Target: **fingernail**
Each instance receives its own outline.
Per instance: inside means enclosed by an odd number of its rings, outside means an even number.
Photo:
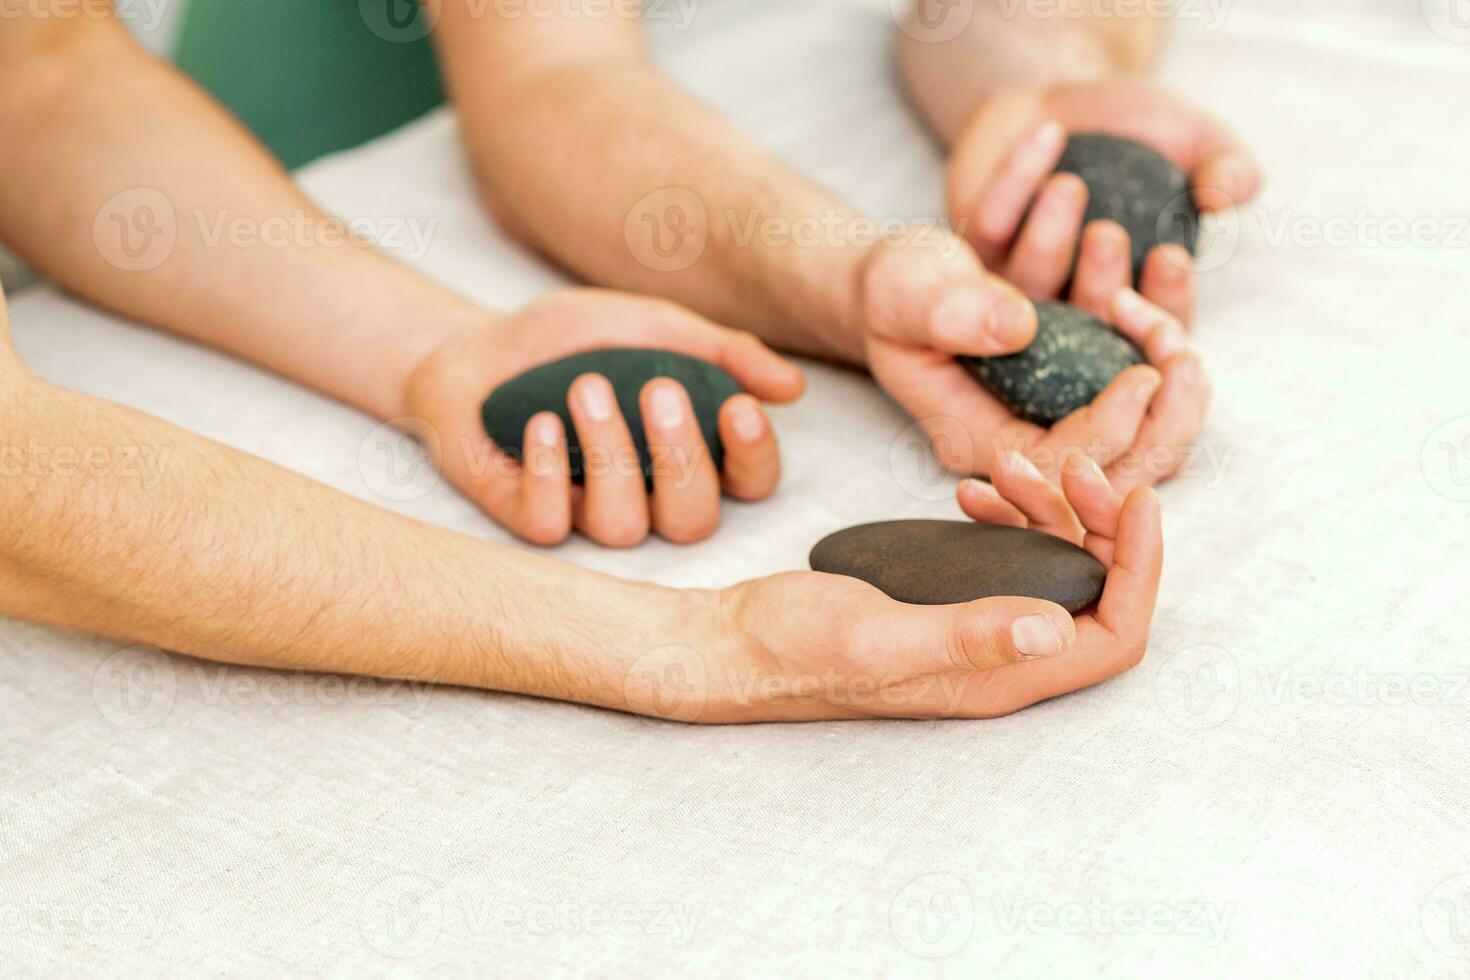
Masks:
[[[1007,463],[1007,470],[1011,475],[1033,480],[1045,480],[1044,476],[1029,459],[1017,452],[1012,451],[1008,454]]]
[[[1025,616],[1014,621],[1011,628],[1013,645],[1022,656],[1039,658],[1056,656],[1062,651],[1062,637],[1060,632],[1047,616],[1040,614],[1034,614]]]
[[[606,421],[612,418],[615,408],[613,389],[607,379],[601,376],[592,376],[579,386],[583,407],[590,419],[600,422]]]
[[[553,445],[558,441],[561,435],[561,427],[559,418],[555,414],[544,413],[539,415],[532,421],[531,427],[533,440],[542,445]]]
[[[1125,287],[1114,297],[1114,310],[1120,319],[1132,319],[1142,314],[1147,309],[1147,304],[1141,295],[1131,288]]]
[[[1165,361],[1184,348],[1185,340],[1182,331],[1175,329],[1171,324],[1157,328],[1158,339],[1153,341],[1154,351],[1154,361],[1159,362]]]
[[[683,421],[683,404],[679,393],[671,383],[657,384],[650,393],[649,402],[652,419],[656,426],[666,429],[677,428]]]
[[[1161,384],[1161,378],[1156,374],[1149,378],[1146,382],[1140,383],[1137,387],[1134,394],[1139,403],[1147,405],[1158,390]]]
[[[997,489],[991,484],[985,481],[973,478],[969,478],[962,482],[964,487],[981,496],[994,500],[998,500],[1002,499]]]
[[[996,300],[992,306],[988,316],[988,326],[992,337],[999,341],[1006,342],[1014,338],[1021,325],[1022,311],[1018,303],[1008,298]]]
[[[1091,457],[1082,455],[1081,459],[1082,465],[1082,469],[1085,475],[1094,480],[1106,483],[1107,479],[1103,471],[1097,461]]]
[[[1218,167],[1217,172],[1226,192],[1234,201],[1238,201],[1248,193],[1251,171],[1249,164],[1240,155],[1231,155],[1222,160]]]
[[[941,338],[956,339],[974,335],[979,329],[985,315],[985,298],[974,288],[959,287],[950,289],[936,305],[930,316],[930,325],[935,334]]]
[[[1062,124],[1053,120],[1047,120],[1035,132],[1030,142],[1030,148],[1038,153],[1049,152],[1055,147],[1059,147],[1066,138],[1066,130]]]
[[[761,439],[765,432],[765,424],[762,412],[757,406],[748,402],[739,402],[732,412],[732,424],[736,434],[742,441],[753,443]]]

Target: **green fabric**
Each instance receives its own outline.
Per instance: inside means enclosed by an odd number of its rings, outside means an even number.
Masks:
[[[413,0],[190,0],[177,47],[176,62],[234,113],[289,167],[297,167],[327,153],[358,145],[408,122],[442,103],[445,99],[424,20]]]

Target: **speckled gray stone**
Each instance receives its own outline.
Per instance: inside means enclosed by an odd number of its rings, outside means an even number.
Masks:
[[[936,605],[960,603],[997,596],[1022,596],[1054,601],[1073,614],[1096,604],[1105,584],[1106,570],[1092,555],[1066,540],[1037,531],[958,521],[926,520],[900,520],[861,525],[836,532],[820,541],[810,554],[810,566],[817,571],[850,576],[870,583],[895,600],[913,604]]]
[[[991,358],[965,357],[961,359],[978,381],[1020,418],[1048,428],[1072,412],[1091,403],[1115,377],[1130,366],[1147,363],[1138,347],[1111,327],[1077,307],[1055,302],[1037,302],[1038,331],[1032,345],[1017,354]]]
[[[1146,257],[1156,245],[1171,243],[1183,246],[1191,255],[1195,254],[1200,219],[1188,177],[1168,159],[1150,147],[1134,141],[1100,133],[1081,133],[1071,136],[1055,172],[1075,173],[1088,186],[1089,196],[1084,222],[1108,219],[1120,224],[1130,237],[1135,284],[1140,280]]]
[[[615,348],[579,353],[532,369],[501,384],[486,398],[481,409],[482,422],[489,437],[514,458],[521,458],[525,426],[534,415],[549,410],[560,416],[568,437],[570,470],[574,483],[584,483],[583,456],[568,407],[567,396],[572,382],[585,373],[600,373],[610,382],[640,458],[646,483],[651,486],[653,466],[638,400],[643,387],[654,378],[667,377],[680,383],[687,391],[715,468],[722,466],[723,446],[718,427],[718,413],[724,402],[742,390],[734,378],[714,364],[672,351],[644,348]]]

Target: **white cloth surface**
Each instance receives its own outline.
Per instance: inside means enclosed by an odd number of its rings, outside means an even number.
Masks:
[[[1241,214],[1234,258],[1203,274],[1198,341],[1218,390],[1197,466],[1163,490],[1169,558],[1148,659],[1125,677],[998,721],[691,728],[574,706],[469,691],[408,689],[219,667],[11,622],[0,623],[0,970],[10,973],[208,974],[485,972],[499,975],[772,974],[1452,976],[1470,973],[1470,665],[1463,625],[1470,579],[1470,445],[1465,436],[1469,243],[1454,217],[1470,215],[1470,143],[1461,112],[1470,48],[1431,30],[1419,6],[1236,0],[1220,26],[1182,19],[1163,76],[1233,121],[1271,172],[1264,198]],[[886,17],[781,3],[705,3],[684,32],[654,27],[660,57],[687,86],[731,115],[783,158],[878,216],[939,216],[941,161],[896,88]],[[444,484],[391,482],[373,420],[225,356],[114,318],[41,287],[13,303],[16,344],[46,379],[146,410],[422,520],[498,540],[508,537]],[[868,518],[956,515],[948,481],[924,477],[902,413],[861,376],[811,365],[807,398],[775,412],[788,469],[779,495],[758,507],[729,504],[719,535],[701,546],[612,552],[572,542],[558,556],[617,574],[701,587],[798,567],[823,533]],[[436,221],[418,268],[485,302],[510,308],[564,280],[499,236],[478,209],[450,117],[443,113],[303,173],[308,190],[339,215]],[[1394,248],[1363,231],[1421,217],[1438,229],[1433,245]],[[1351,242],[1314,246],[1309,230],[1362,216]]]

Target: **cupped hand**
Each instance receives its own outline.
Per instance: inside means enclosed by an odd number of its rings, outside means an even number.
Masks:
[[[504,320],[454,336],[429,355],[413,372],[405,387],[404,402],[408,423],[432,450],[444,475],[497,521],[526,540],[543,545],[559,544],[575,529],[607,546],[624,547],[640,544],[652,530],[674,542],[693,542],[709,536],[718,526],[721,492],[743,500],[761,500],[773,491],[781,474],[777,439],[760,401],[789,402],[799,397],[804,384],[800,371],[748,334],[719,326],[668,302],[580,288],[551,294]],[[730,373],[746,392],[728,399],[719,411],[719,428],[725,449],[723,469],[717,472],[684,388],[670,378],[654,379],[641,390],[640,405],[650,450],[657,462],[650,494],[629,430],[607,378],[591,373],[576,379],[569,392],[569,407],[584,458],[585,486],[572,484],[566,432],[556,413],[541,412],[528,421],[519,462],[491,443],[481,424],[480,405],[494,388],[528,369],[580,352],[611,347],[657,347],[710,361]]]
[[[952,236],[928,229],[915,231],[912,240],[881,245],[870,256],[863,277],[863,324],[867,362],[875,378],[922,426],[939,461],[961,475],[993,475],[1004,453],[1019,451],[1055,481],[1067,459],[1080,453],[1103,465],[1119,491],[1164,480],[1178,471],[1202,425],[1211,392],[1198,356],[1187,348],[1185,329],[1179,319],[1123,285],[1091,309],[1142,348],[1150,364],[1123,371],[1093,402],[1046,429],[1018,419],[955,359],[960,353],[991,357],[1024,349],[1035,336],[1035,308],[1013,287],[989,274],[970,247]]]
[[[696,720],[710,722],[791,721],[873,717],[978,718],[999,716],[1115,676],[1137,664],[1145,652],[1162,567],[1163,545],[1158,499],[1150,488],[1138,488],[1124,499],[1094,465],[1081,461],[1065,470],[1060,488],[1016,458],[998,470],[993,486],[972,480],[961,485],[958,501],[969,516],[985,523],[1026,527],[1065,538],[1084,547],[1109,570],[1097,607],[1074,618],[1057,604],[1028,598],[1001,597],[948,606],[905,605],[856,579],[813,572],[786,574],[733,586],[722,594],[722,622],[729,648],[696,673],[706,683]]]
[[[995,94],[980,106],[955,141],[948,170],[948,199],[951,220],[963,231],[987,266],[1000,272],[1035,299],[1063,298],[1097,313],[1121,287],[1135,281],[1128,236],[1121,225],[1099,220],[1082,228],[1088,189],[1075,174],[1053,174],[1071,132],[1102,132],[1150,145],[1189,175],[1201,211],[1219,212],[1252,199],[1263,180],[1259,166],[1224,124],[1156,86],[1140,80],[1116,79],[1102,82]],[[1150,251],[1140,278],[1141,293],[1188,324],[1194,305],[1193,259],[1182,246],[1167,244]],[[1069,281],[1073,284],[1069,296],[1060,296]]]

